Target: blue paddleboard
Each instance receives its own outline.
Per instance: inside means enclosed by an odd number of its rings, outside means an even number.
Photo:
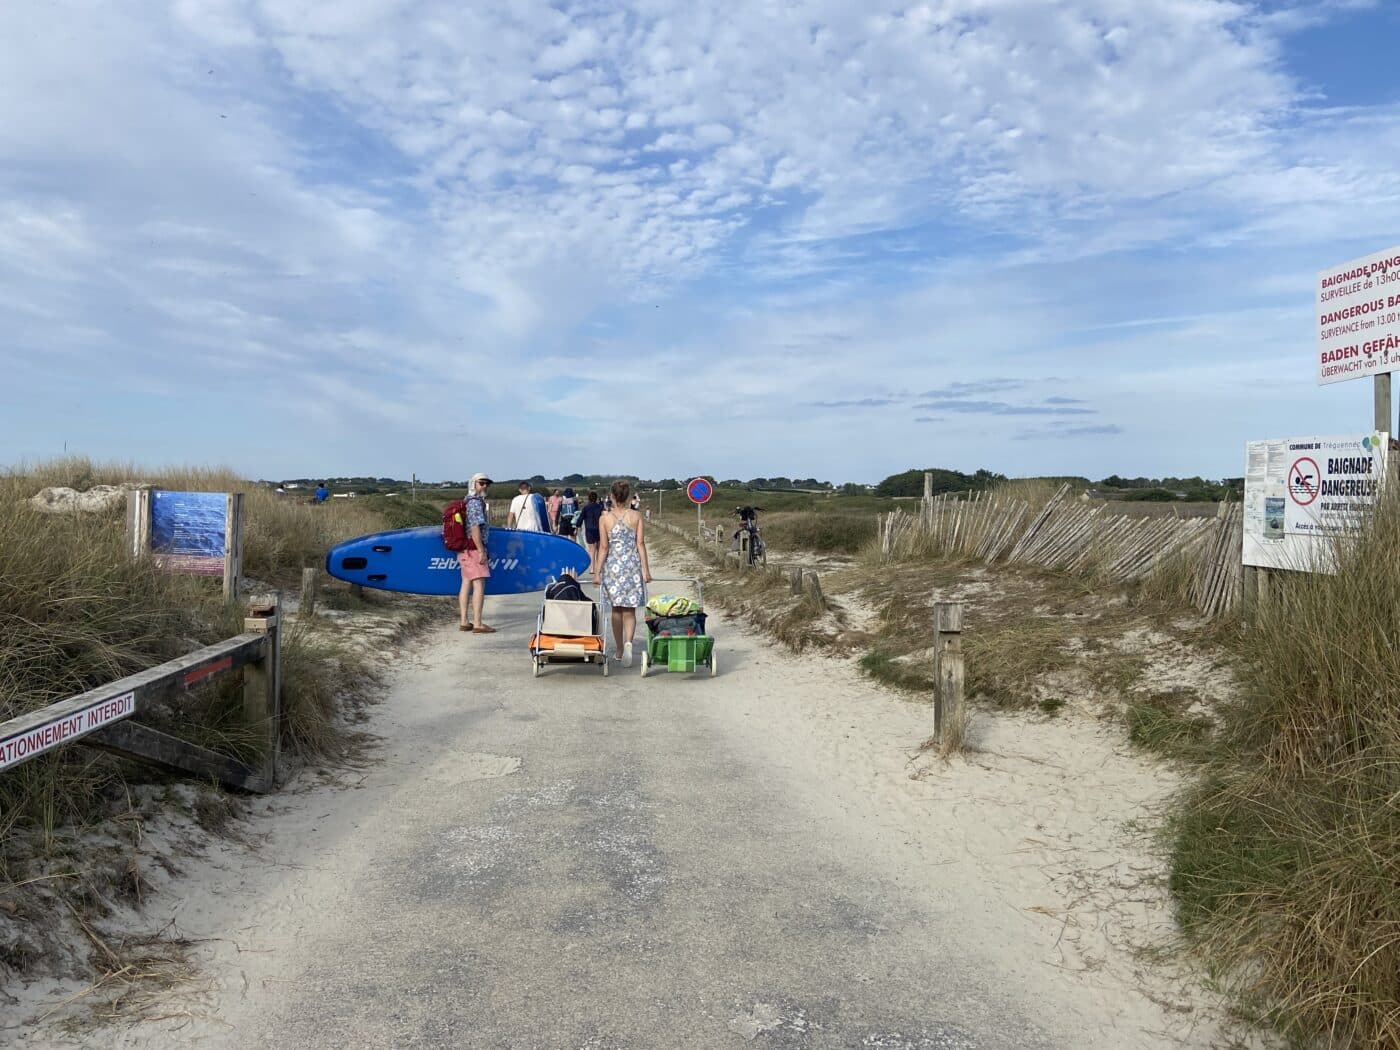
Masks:
[[[443,546],[440,526],[428,526],[370,534],[334,545],[327,555],[326,570],[332,577],[369,588],[428,595],[457,595],[461,584],[461,574],[456,554]],[[486,594],[512,594],[544,590],[550,580],[566,571],[578,575],[589,567],[588,551],[569,539],[550,534],[492,527],[489,532],[487,545],[492,575],[486,581]]]

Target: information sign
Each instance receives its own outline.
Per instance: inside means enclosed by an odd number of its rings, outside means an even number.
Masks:
[[[223,576],[225,568],[228,496],[224,493],[202,492],[181,492],[157,490],[152,495],[151,522],[151,550],[157,565],[169,571],[198,575]]]
[[[1387,373],[1400,368],[1400,246],[1320,272],[1316,282],[1317,328],[1317,363],[1319,384],[1327,384]]]
[[[1331,572],[1335,539],[1359,529],[1364,513],[1372,507],[1386,472],[1389,438],[1384,433],[1357,436],[1299,438],[1248,442],[1246,452],[1243,552],[1243,564],[1267,568]]]

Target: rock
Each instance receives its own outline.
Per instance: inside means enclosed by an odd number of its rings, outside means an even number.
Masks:
[[[125,504],[126,493],[131,490],[149,487],[143,484],[125,483],[119,486],[99,485],[82,492],[66,487],[46,487],[28,501],[39,512],[54,514],[67,513],[90,513],[105,512]]]

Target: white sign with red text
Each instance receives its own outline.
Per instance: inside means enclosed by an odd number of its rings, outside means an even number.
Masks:
[[[1316,284],[1318,335],[1318,384],[1328,384],[1400,370],[1400,246],[1320,272]]]
[[[135,712],[135,692],[127,693],[98,702],[76,712],[56,717],[50,722],[0,740],[0,771],[8,768],[103,726],[130,716]]]

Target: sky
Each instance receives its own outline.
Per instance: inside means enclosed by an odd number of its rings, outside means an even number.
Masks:
[[[784,476],[867,482],[915,466],[1031,474],[1239,476],[1247,439],[1369,431],[1371,383],[1315,383],[1315,272],[1400,243],[1400,0],[632,0],[143,0],[0,0],[0,464],[75,454],[147,464],[224,463],[252,477],[369,475],[445,479],[612,472],[659,478]]]

